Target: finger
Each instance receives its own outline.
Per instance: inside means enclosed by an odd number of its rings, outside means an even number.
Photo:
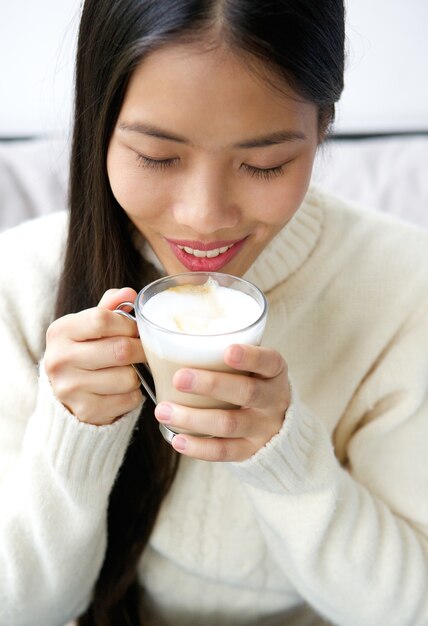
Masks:
[[[89,372],[82,370],[76,370],[72,383],[68,382],[69,388],[66,395],[72,395],[73,391],[81,390],[85,392],[97,395],[115,395],[129,393],[140,388],[140,382],[134,369],[130,365],[128,366],[107,368]]]
[[[127,301],[134,302],[137,294],[132,288],[123,288],[121,289],[109,289],[103,296],[97,306],[63,318],[64,324],[68,326],[69,332],[68,337],[75,341],[85,341],[89,339],[93,339],[123,335],[128,336],[138,336],[138,331],[136,323],[124,316],[114,313],[114,309],[121,303]],[[58,320],[59,325],[62,320]]]
[[[136,390],[129,393],[121,394],[115,394],[107,396],[84,393],[80,393],[79,396],[65,404],[66,408],[82,422],[98,425],[105,425],[110,424],[120,417],[137,408],[143,402],[143,397],[140,390]]]
[[[98,305],[99,308],[106,309],[113,311],[118,305],[124,302],[134,302],[138,293],[132,288],[125,287],[120,289],[111,289],[105,292],[100,301]]]
[[[238,462],[243,461],[251,457],[255,452],[257,448],[250,440],[244,439],[205,438],[179,434],[173,437],[171,444],[176,451],[184,455],[197,459],[214,462]]]
[[[173,385],[179,391],[205,396],[236,405],[255,408],[267,408],[275,404],[285,404],[286,398],[286,392],[288,388],[286,376],[278,377],[274,379],[263,379],[253,376],[234,373],[217,372],[205,370],[181,369],[174,374]]]
[[[226,349],[224,355],[225,363],[231,367],[239,370],[253,373],[264,378],[274,378],[287,370],[287,366],[281,355],[276,351],[258,346],[234,344]]]
[[[218,409],[198,409],[172,403],[162,402],[155,407],[155,415],[159,422],[164,424],[172,430],[223,438],[249,438],[258,435],[260,428],[260,414],[252,410],[234,409],[230,410]]]
[[[60,333],[73,341],[85,341],[107,337],[115,337],[119,336],[138,337],[138,329],[136,323],[129,319],[110,310],[95,307],[74,314],[68,315],[56,321],[52,326],[56,325],[57,334]],[[50,332],[50,338],[54,335]]]
[[[91,341],[76,343],[71,343],[67,356],[68,360],[75,367],[84,370],[94,371],[95,370],[102,370],[106,368],[118,367],[132,364],[146,362],[146,359],[143,347],[139,338],[128,337],[124,336],[116,336]]]

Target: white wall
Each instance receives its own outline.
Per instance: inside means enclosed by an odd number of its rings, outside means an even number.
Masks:
[[[348,20],[348,56],[345,91],[339,110],[336,128],[338,132],[381,132],[411,130],[428,130],[428,0],[347,0]],[[80,10],[80,0],[0,0],[0,137],[26,136],[61,131],[67,128],[71,114],[73,63],[75,40]]]
[[[347,45],[348,55],[345,88],[339,109],[337,128],[341,132],[412,131],[428,130],[428,0],[345,0],[347,4]]]
[[[65,130],[68,126],[71,115],[73,69],[77,28],[80,14],[80,0],[0,0],[0,137],[27,136]]]

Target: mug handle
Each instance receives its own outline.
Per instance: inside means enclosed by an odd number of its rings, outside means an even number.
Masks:
[[[124,316],[131,320],[132,321],[137,322],[136,317],[127,312],[122,310],[123,307],[129,307],[134,310],[134,303],[129,301],[125,301],[117,305],[117,306],[114,310],[114,312]]]
[[[157,404],[156,396],[145,379],[140,370],[136,364],[131,364],[131,365],[136,373],[139,380],[141,384],[155,405]],[[127,318],[136,323],[137,321],[135,317],[129,313],[122,310],[124,306],[134,308],[134,303],[126,301],[119,304],[114,310],[114,312]]]

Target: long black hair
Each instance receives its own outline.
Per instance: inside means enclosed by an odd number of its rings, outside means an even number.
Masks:
[[[141,256],[132,243],[130,222],[112,194],[107,174],[106,161],[107,150],[130,77],[145,55],[168,43],[195,42],[204,45],[226,44],[256,66],[267,66],[300,96],[318,107],[320,124],[324,129],[334,117],[334,108],[343,88],[344,52],[344,6],[341,0],[85,0],[79,32],[75,82],[75,111],[69,194],[70,217],[68,242],[57,302],[56,315],[60,316],[95,306],[105,291],[110,287],[131,286],[138,290],[155,277],[154,269]],[[108,543],[104,562],[94,589],[91,605],[79,621],[80,626],[139,626],[144,623],[141,593],[137,580],[137,564],[151,533],[161,503],[172,483],[177,467],[177,456],[160,435],[151,405],[147,402],[139,418],[138,423],[110,497],[108,512]]]

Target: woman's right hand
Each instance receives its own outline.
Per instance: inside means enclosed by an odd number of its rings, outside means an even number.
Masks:
[[[46,337],[45,369],[51,383],[55,395],[60,402],[81,421],[97,425],[111,424],[119,417],[137,407],[141,403],[142,399],[138,377],[131,364],[147,361],[144,352],[135,323],[123,316],[113,312],[117,305],[125,301],[134,301],[137,294],[132,288],[110,289],[103,296],[97,307],[74,314],[67,315],[54,321],[48,329]]]

